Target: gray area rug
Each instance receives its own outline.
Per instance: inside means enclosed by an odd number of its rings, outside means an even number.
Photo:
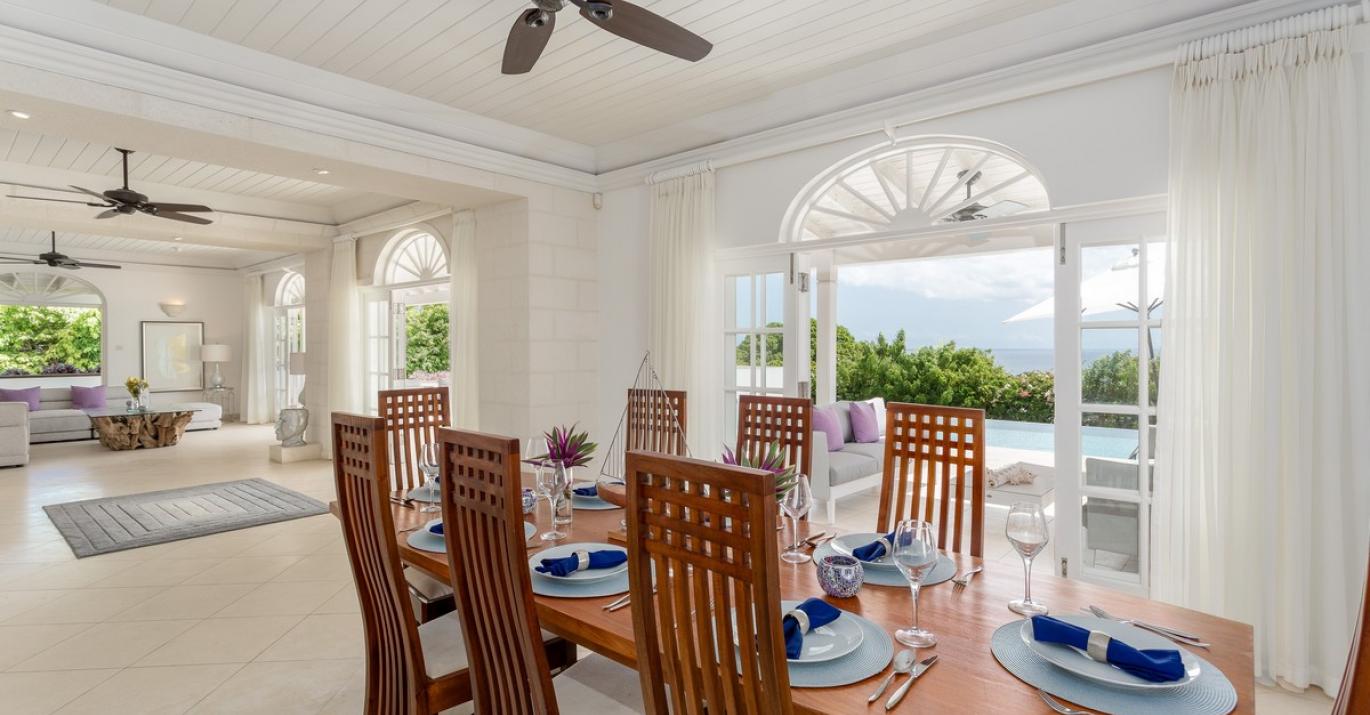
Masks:
[[[327,513],[327,504],[262,479],[242,480],[45,506],[45,511],[78,558],[124,550]]]

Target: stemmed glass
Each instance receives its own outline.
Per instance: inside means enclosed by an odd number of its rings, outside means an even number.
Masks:
[[[909,582],[913,601],[913,623],[912,627],[895,630],[895,638],[901,643],[914,648],[933,647],[937,642],[936,635],[919,626],[919,595],[922,581],[934,568],[938,560],[937,537],[931,523],[913,519],[900,521],[897,526],[892,547],[892,559],[897,568]]]
[[[1047,523],[1040,503],[1024,503],[1012,504],[1006,523],[1006,537],[1023,558],[1025,574],[1024,598],[1011,601],[1008,605],[1009,609],[1023,616],[1029,616],[1046,614],[1049,610],[1047,606],[1032,599],[1030,589],[1032,561],[1047,545],[1049,538]]]
[[[566,492],[570,485],[573,473],[562,464],[558,463],[546,468],[542,469],[538,479],[539,489],[545,489],[551,510],[551,529],[540,536],[543,541],[557,541],[566,537],[566,533],[558,528],[571,523],[569,518],[561,519],[557,518],[558,508],[562,500],[566,498]]]
[[[435,497],[441,492],[437,482],[440,471],[439,448],[438,443],[425,443],[421,445],[418,466],[425,476],[424,490]],[[432,501],[425,501],[418,511],[428,513],[441,511],[441,506],[436,498]]]
[[[796,475],[794,484],[782,495],[780,505],[785,514],[790,517],[794,536],[794,541],[792,545],[785,548],[781,555],[783,561],[796,564],[807,562],[811,560],[811,556],[803,550],[799,529],[799,520],[808,514],[813,505],[813,497],[807,475]]]
[[[542,499],[548,499],[549,497],[544,478],[545,464],[541,458],[546,452],[546,439],[544,435],[538,434],[526,441],[524,452],[525,463],[532,465],[535,474],[534,491],[536,497]]]

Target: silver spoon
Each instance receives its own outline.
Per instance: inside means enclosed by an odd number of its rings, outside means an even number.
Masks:
[[[894,669],[881,683],[876,691],[869,696],[868,703],[874,702],[883,695],[897,674],[908,674],[915,665],[916,659],[913,650],[903,649],[894,656]]]

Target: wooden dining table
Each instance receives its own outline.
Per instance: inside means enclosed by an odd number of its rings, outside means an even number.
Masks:
[[[923,589],[920,596],[920,624],[937,635],[937,646],[918,651],[919,658],[938,653],[938,662],[919,679],[895,711],[958,713],[1014,713],[1051,712],[1031,687],[1003,669],[990,651],[991,636],[998,627],[1021,618],[1007,608],[1008,601],[1023,596],[1023,569],[1019,559],[987,560],[949,553],[960,571],[979,565],[984,567],[967,588],[957,592],[950,581]],[[1235,713],[1254,713],[1253,629],[1249,625],[1074,580],[1056,577],[1039,568],[1033,573],[1032,596],[1060,614],[1079,614],[1082,607],[1095,604],[1114,615],[1148,621],[1199,634],[1212,646],[1210,651],[1195,650],[1230,679],[1239,698]],[[619,597],[565,598],[536,595],[536,610],[543,628],[634,669],[637,661],[631,607],[608,612],[602,607]],[[801,599],[820,595],[839,608],[874,621],[889,633],[912,622],[912,597],[909,588],[865,585],[855,597],[842,599],[823,596],[813,563],[796,565],[780,562],[780,590],[784,599]],[[828,715],[881,712],[880,703],[868,704],[867,699],[888,669],[853,685],[829,688],[793,688],[795,712]],[[398,503],[392,507],[401,557],[407,564],[447,583],[450,569],[446,555],[414,549],[406,543],[407,533],[435,516]],[[557,543],[605,542],[624,517],[624,510],[576,510],[567,538]],[[541,502],[529,519],[545,532],[549,517],[545,502]],[[832,526],[801,521],[800,535],[835,530]],[[528,554],[555,544],[532,537]],[[792,532],[788,527],[776,537],[787,538]]]

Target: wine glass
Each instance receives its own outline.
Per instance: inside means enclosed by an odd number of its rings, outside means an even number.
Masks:
[[[1025,574],[1024,598],[1011,601],[1008,605],[1010,610],[1027,617],[1046,614],[1050,610],[1043,604],[1032,600],[1030,588],[1032,561],[1045,547],[1049,539],[1049,533],[1045,517],[1040,504],[1024,502],[1012,504],[1006,523],[1006,537],[1023,558]]]
[[[420,448],[418,463],[419,468],[425,476],[424,490],[435,497],[441,492],[438,483],[438,477],[440,472],[439,447],[438,443],[423,443]],[[437,500],[424,502],[419,511],[423,513],[429,513],[441,511],[441,507]]]
[[[937,643],[937,638],[932,632],[920,627],[918,614],[919,596],[922,581],[934,568],[938,560],[937,537],[932,525],[928,522],[910,519],[898,522],[892,547],[892,560],[898,569],[909,582],[913,601],[913,623],[911,627],[896,630],[895,637],[899,642],[914,648],[932,647]]]
[[[801,474],[796,476],[794,484],[782,495],[780,505],[782,509],[791,519],[794,536],[794,542],[782,552],[781,559],[786,562],[796,564],[808,562],[812,559],[809,554],[803,550],[799,529],[799,520],[808,514],[813,505],[813,497],[807,476]]]
[[[542,470],[539,482],[545,485],[551,510],[550,530],[542,534],[540,538],[545,541],[557,541],[566,537],[566,533],[558,528],[564,525],[569,525],[570,521],[569,517],[563,520],[557,516],[560,504],[566,497],[566,492],[570,485],[572,477],[572,472],[566,468],[564,464],[558,463]]]

